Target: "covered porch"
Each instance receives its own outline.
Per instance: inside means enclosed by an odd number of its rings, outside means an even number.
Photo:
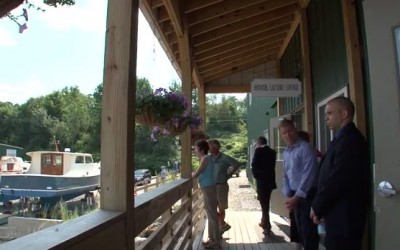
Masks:
[[[133,198],[134,183],[132,173],[134,164],[136,69],[138,12],[139,6],[182,80],[182,92],[190,101],[192,89],[197,88],[201,117],[206,118],[205,97],[207,93],[251,93],[251,81],[256,78],[296,77],[302,82],[302,96],[295,100],[277,99],[275,106],[279,115],[296,111],[302,114],[300,122],[305,130],[315,137],[312,79],[310,56],[309,27],[310,15],[322,15],[316,3],[310,7],[311,0],[203,0],[189,1],[167,0],[119,0],[108,2],[102,112],[101,151],[101,206],[99,210],[68,222],[38,232],[4,244],[4,248],[17,249],[28,247],[38,249],[135,249],[135,237],[156,220],[161,218],[159,226],[138,249],[199,249],[204,226],[204,213],[201,196],[191,176],[191,136],[188,128],[181,136],[181,178],[137,197]],[[356,1],[328,1],[335,7],[339,6],[346,56],[344,69],[348,71],[348,82],[350,97],[357,107],[356,122],[366,134],[364,95],[356,94],[364,92],[362,69],[358,32]],[[255,229],[257,215],[252,212],[236,214],[227,212],[235,227],[227,234],[226,249],[267,249],[294,249],[290,243],[275,243],[281,245],[269,245]],[[295,48],[292,52],[287,48]]]

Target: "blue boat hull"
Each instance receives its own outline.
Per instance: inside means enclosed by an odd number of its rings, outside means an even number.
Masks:
[[[20,174],[14,175],[2,176],[1,185],[1,192],[4,196],[4,199],[8,199],[12,197],[30,197],[53,198],[61,197],[65,200],[71,199],[82,194],[92,191],[98,188],[100,183],[100,176],[98,175],[92,176],[74,177],[47,175]]]

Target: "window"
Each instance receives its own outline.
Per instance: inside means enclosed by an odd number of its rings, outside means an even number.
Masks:
[[[397,64],[398,70],[397,68],[398,74],[398,79],[400,79],[400,26],[394,29],[394,34],[396,50],[397,58]]]
[[[93,163],[93,160],[91,156],[85,156],[85,163]]]
[[[42,155],[41,158],[41,165],[44,167],[50,167],[51,165],[51,155]]]
[[[56,166],[61,166],[63,161],[63,156],[61,155],[55,155],[54,157],[54,161]]]
[[[76,163],[84,163],[84,157],[82,156],[77,156],[75,162]]]
[[[325,107],[327,102],[332,99],[339,96],[343,96],[347,97],[348,93],[347,86],[340,90],[317,104],[317,146],[318,150],[324,154],[327,150],[330,143],[333,138],[333,131],[329,130],[326,124],[325,115]]]

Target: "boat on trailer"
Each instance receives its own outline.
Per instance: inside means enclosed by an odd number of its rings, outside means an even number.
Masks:
[[[100,163],[94,163],[91,154],[87,153],[66,152],[52,151],[35,151],[26,153],[31,157],[31,167],[25,172],[3,175],[1,182],[1,192],[5,199],[15,197],[39,197],[42,199],[50,201],[52,200],[57,201],[61,199],[65,201],[98,189],[100,184]]]

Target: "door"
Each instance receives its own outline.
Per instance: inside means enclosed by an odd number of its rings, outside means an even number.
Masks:
[[[41,174],[58,175],[63,175],[63,154],[58,154],[51,153],[47,154],[42,154],[41,157]]]
[[[377,190],[379,183],[383,181],[387,181],[393,185],[395,189],[400,190],[400,158],[399,147],[400,139],[399,84],[400,79],[399,75],[400,21],[400,0],[387,0],[383,1],[371,0],[362,1],[364,16],[366,42],[368,57],[368,66],[370,85],[373,136],[374,152],[373,156],[374,162],[374,191],[375,226],[374,233],[374,244],[376,250],[395,249],[400,249],[400,239],[399,235],[400,227],[400,195],[398,194],[387,197],[382,197]]]

